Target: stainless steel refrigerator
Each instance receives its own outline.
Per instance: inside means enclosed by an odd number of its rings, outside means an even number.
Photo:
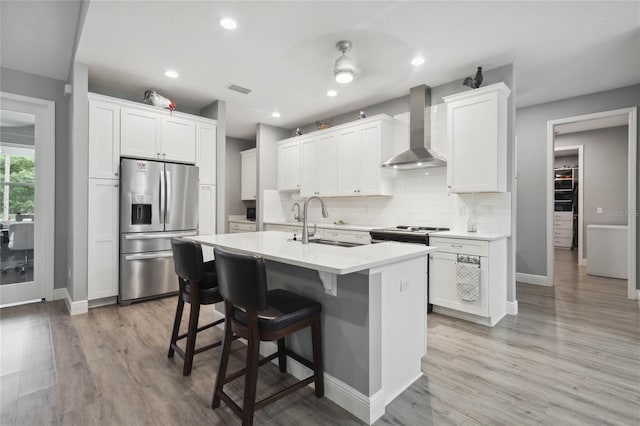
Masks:
[[[120,170],[120,304],[126,304],[141,299],[157,296],[178,291],[178,283],[171,250],[171,238],[184,236],[197,235],[198,221],[198,167],[188,165],[122,158]]]

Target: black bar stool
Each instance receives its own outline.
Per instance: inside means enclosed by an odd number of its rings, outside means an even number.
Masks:
[[[219,367],[212,399],[212,408],[218,408],[222,399],[242,420],[243,426],[252,425],[255,411],[315,381],[315,395],[322,398],[324,393],[321,327],[321,306],[318,302],[281,289],[268,291],[265,262],[263,258],[233,253],[216,248],[215,253],[219,290],[225,302],[225,331]],[[314,374],[260,401],[255,402],[258,371],[258,367],[278,357],[280,372],[286,372],[286,359],[287,355],[313,370]],[[285,347],[285,336],[307,327],[311,327],[313,358],[313,363]],[[246,368],[227,375],[230,348],[234,333],[248,341]],[[224,385],[245,374],[244,396],[242,408],[231,399],[223,390]],[[259,360],[259,351],[260,341],[278,341],[278,352]]]
[[[171,240],[176,274],[179,281],[179,296],[168,355],[169,359],[174,356],[174,352],[184,359],[183,375],[188,376],[191,372],[194,355],[221,345],[221,341],[196,349],[195,346],[197,333],[222,323],[224,318],[198,328],[200,305],[209,305],[223,301],[217,287],[216,271],[214,261],[204,262],[202,252],[201,245],[196,242],[175,238]],[[186,334],[178,335],[185,302],[191,304],[188,329]],[[177,345],[177,341],[187,337],[186,347],[184,351]]]

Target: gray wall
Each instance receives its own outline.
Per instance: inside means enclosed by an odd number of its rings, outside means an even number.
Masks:
[[[547,219],[546,210],[546,155],[547,121],[586,114],[637,106],[640,99],[640,85],[626,87],[529,107],[517,109],[518,165],[518,191],[520,195],[517,202],[518,215],[516,228],[519,236],[517,247],[517,272],[547,276],[546,263],[547,249],[546,234]],[[640,276],[636,282],[640,285]]]
[[[628,126],[617,127],[566,134],[555,136],[555,147],[583,145],[584,160],[584,181],[579,183],[583,185],[584,197],[584,216],[583,220],[584,230],[583,236],[586,236],[586,226],[591,224],[612,225],[627,225],[628,219],[626,212],[627,208],[628,174]],[[562,164],[578,164],[576,156],[572,162],[565,160]],[[587,258],[587,242],[585,238],[584,245],[584,257]],[[603,208],[603,214],[596,213],[598,206]]]
[[[260,123],[258,122],[256,134],[257,160],[257,190],[258,194],[257,205],[257,218],[258,230],[263,230],[264,207],[265,203],[261,201],[263,200],[265,190],[277,190],[277,146],[276,142],[289,137],[291,133],[286,129]]]
[[[248,149],[255,148],[256,144],[252,141],[236,138],[226,137],[226,155],[225,159],[226,167],[226,178],[225,197],[226,201],[225,226],[228,215],[244,215],[246,212],[246,206],[245,202],[241,201],[241,157],[240,152]],[[226,228],[223,232],[229,232]]]
[[[504,82],[512,91],[508,99],[507,106],[508,113],[507,128],[507,191],[511,192],[512,202],[512,223],[515,224],[517,192],[514,175],[515,153],[515,119],[516,89],[513,65],[509,64],[493,69],[483,71],[483,86]],[[379,114],[397,115],[409,111],[408,95],[381,103],[369,106],[343,114],[323,119],[318,121],[329,121],[333,126],[356,120],[361,109],[370,117]],[[512,224],[512,235],[508,240],[508,278],[507,301],[515,301],[515,244],[517,232],[516,228]],[[463,78],[438,86],[431,88],[431,105],[443,104],[443,97],[469,90],[471,90],[462,85]],[[317,130],[316,123],[310,123],[299,126],[303,134]],[[292,136],[295,129],[292,129],[287,136]],[[408,94],[410,87],[406,87]]]
[[[9,127],[11,126],[0,127],[0,141],[3,143],[22,145],[33,146],[35,142],[34,137],[35,125],[28,125],[26,126],[19,126]]]
[[[0,67],[0,90],[9,93],[49,100],[55,102],[55,220],[54,288],[65,288],[67,281],[67,218],[69,214],[69,202],[68,189],[70,180],[68,159],[69,147],[69,99],[64,94],[64,81],[49,78]]]

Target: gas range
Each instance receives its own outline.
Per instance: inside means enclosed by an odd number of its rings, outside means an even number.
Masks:
[[[449,230],[449,228],[441,227],[432,227],[418,226],[403,225],[399,226],[371,230],[370,233],[373,243],[379,242],[392,241],[423,244],[429,244],[428,236],[430,233]]]

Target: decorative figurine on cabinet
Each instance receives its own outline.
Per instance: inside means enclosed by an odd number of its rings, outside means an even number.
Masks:
[[[474,78],[470,77],[465,78],[463,82],[463,85],[475,89],[479,88],[483,81],[482,68],[483,67],[477,67],[477,72]]]
[[[366,115],[364,111],[360,111],[359,114],[358,119],[362,119],[366,118]]]
[[[294,136],[298,136],[302,135],[302,130],[301,132],[300,128],[296,128],[294,135]]]
[[[144,102],[150,103],[151,105],[159,107],[169,109],[172,113],[176,107],[175,102],[161,95],[154,90],[146,90],[144,96]]]

